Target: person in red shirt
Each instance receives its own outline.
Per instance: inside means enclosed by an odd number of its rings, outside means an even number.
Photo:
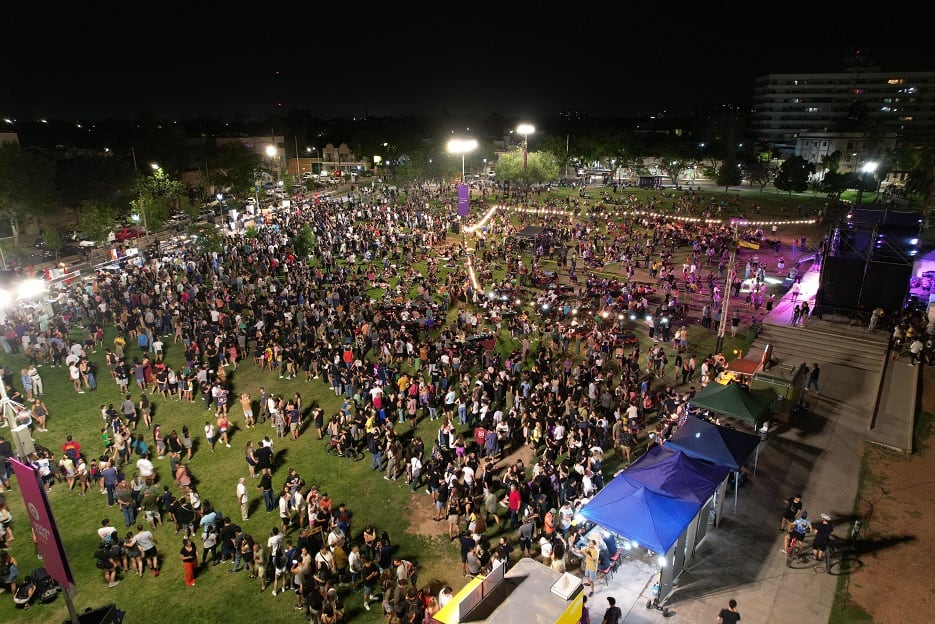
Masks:
[[[68,435],[66,438],[66,442],[62,445],[62,452],[71,459],[76,460],[80,457],[81,444],[74,440],[72,436]]]
[[[520,493],[516,484],[514,482],[511,486],[508,498],[508,507],[510,514],[511,527],[515,528],[519,526],[519,511],[522,498]]]

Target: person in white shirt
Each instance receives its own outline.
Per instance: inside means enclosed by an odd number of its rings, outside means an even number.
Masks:
[[[462,468],[462,473],[465,485],[465,486],[469,488],[473,486],[474,478],[475,474],[473,468],[467,465]]]
[[[564,439],[565,435],[565,429],[564,425],[559,422],[555,426],[553,430],[553,439],[558,442]]]
[[[156,337],[152,344],[153,351],[157,362],[162,361],[164,344],[160,337]]]
[[[155,473],[154,466],[150,459],[149,459],[147,455],[139,458],[136,462],[137,471],[147,485],[152,485],[155,478]]]
[[[307,507],[307,500],[305,495],[301,490],[301,488],[297,488],[293,494],[292,505],[297,513],[297,521],[301,530],[308,518]]]
[[[333,550],[335,546],[339,544],[343,545],[346,541],[346,537],[342,529],[336,525],[331,528],[326,539],[329,550]]]
[[[709,381],[709,364],[706,358],[701,365],[701,380],[702,386],[706,386]]]
[[[422,481],[421,474],[423,466],[421,459],[417,455],[413,455],[410,459],[409,466],[409,483],[411,483],[413,492],[417,491]]]
[[[240,477],[237,484],[235,492],[238,504],[241,510],[242,520],[247,522],[249,514],[249,499],[244,477]]]
[[[357,589],[363,567],[359,545],[353,544],[348,555],[348,569],[350,573],[352,588],[355,592]]]
[[[281,551],[284,537],[278,527],[272,527],[270,536],[267,541],[267,549],[271,559],[275,557],[275,555]]]

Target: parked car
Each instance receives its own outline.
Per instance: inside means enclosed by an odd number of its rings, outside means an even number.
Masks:
[[[123,226],[114,231],[114,237],[117,242],[122,242],[141,237],[145,234],[141,229],[131,226]]]

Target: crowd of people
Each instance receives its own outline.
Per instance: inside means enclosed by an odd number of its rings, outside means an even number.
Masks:
[[[345,583],[364,588],[364,604],[380,593],[388,622],[420,622],[442,599],[416,584],[413,562],[394,560],[388,535],[351,534],[350,512],[290,473],[278,491],[273,484],[272,446],[284,437],[296,441],[308,429],[339,457],[370,455],[370,467],[385,478],[425,493],[437,521],[447,521],[449,538],[460,541],[465,574],[476,574],[507,561],[516,546],[530,554],[533,535],[567,534],[573,513],[605,484],[604,453],[613,450],[628,463],[639,443],[659,444],[674,430],[697,383],[703,387],[726,364],[721,356],[693,354],[686,333],[687,300],[702,299],[718,310],[732,233],[727,226],[644,215],[600,221],[599,212],[574,220],[532,212],[519,214],[519,227],[501,210],[478,235],[475,255],[465,240],[446,236],[445,187],[414,186],[403,192],[387,188],[384,194],[303,202],[255,217],[256,236],[227,235],[220,250],[206,251],[193,241],[123,262],[118,271],[103,270],[60,291],[53,314],[39,307],[8,312],[0,347],[10,354],[25,353],[29,361],[17,384],[11,369],[4,370],[5,389],[40,432],[50,425],[39,368],[65,368],[75,394],[94,393],[102,378],[117,385],[122,402],[101,404],[101,456],[63,447],[61,455],[41,447],[38,458],[47,488],[60,481],[84,495],[97,489],[122,511],[126,537],[102,533],[100,559],[105,581],[113,587],[121,573],[160,572],[153,533],[166,520],[185,541],[179,554],[190,586],[208,563],[232,562],[231,573],[243,568],[273,595],[294,588],[297,604],[314,621],[339,621]],[[268,538],[254,537],[198,494],[190,464],[193,432],[165,431],[152,418],[153,398],[201,404],[212,415],[203,426],[208,449],[231,446],[228,431],[234,418],[247,429],[269,422],[273,430],[255,447],[251,441],[244,450],[250,477],[258,480],[266,511],[277,511],[281,521]],[[490,267],[505,266],[514,278],[519,259],[512,234],[531,221],[548,224],[557,235],[532,245],[530,275],[547,259],[555,260],[563,279],[537,288],[519,281],[495,283]],[[305,404],[299,391],[290,397],[236,386],[226,372],[250,364],[280,379],[314,380],[313,392],[332,392],[344,401],[333,415]],[[510,291],[529,300],[550,293],[549,310],[507,306],[486,296],[492,290]],[[495,333],[505,322],[513,348],[489,349],[478,338]],[[636,316],[646,321],[654,345],[644,354],[632,332]],[[171,482],[154,483],[152,459],[168,457]],[[312,234],[311,263],[305,261],[296,245],[307,226]],[[505,459],[524,447],[531,451],[532,465]],[[595,270],[606,262],[621,263],[620,277]],[[237,486],[237,510],[246,522],[242,479]],[[415,429],[431,421],[433,437],[427,444]],[[163,355],[170,346],[184,353],[180,363]],[[487,540],[491,524],[503,535],[496,545]],[[111,344],[104,344],[105,327],[117,332]],[[378,286],[386,295],[374,301],[368,293]],[[426,261],[424,275],[413,268],[415,259]],[[551,556],[565,549],[548,545]]]

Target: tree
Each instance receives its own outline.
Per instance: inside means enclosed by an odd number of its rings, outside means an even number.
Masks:
[[[304,261],[314,251],[316,244],[316,238],[310,226],[306,223],[299,231],[297,235],[292,241],[296,256]]]
[[[816,171],[814,164],[810,163],[800,156],[792,156],[783,162],[773,182],[776,189],[790,193],[807,191],[808,186],[808,176]]]
[[[839,149],[822,157],[821,164],[824,171],[831,172],[836,172],[840,169],[840,165],[843,155]]]
[[[32,152],[20,149],[17,144],[7,143],[0,146],[0,216],[9,219],[14,238],[15,245],[19,245],[19,237],[24,227],[30,222],[51,211],[55,204],[54,184],[55,174],[54,166],[52,162]]]
[[[659,167],[670,179],[673,185],[677,185],[682,172],[689,168],[693,164],[691,160],[680,156],[672,155],[662,155],[659,159]]]
[[[192,238],[196,239],[201,250],[208,253],[216,252],[220,253],[223,249],[223,243],[221,234],[219,229],[212,224],[201,223],[195,225],[190,228],[189,233]]]
[[[726,192],[730,186],[737,186],[741,185],[742,181],[741,169],[739,165],[733,157],[731,157],[721,162],[712,173],[714,174],[712,177],[718,186],[723,186]]]
[[[59,230],[53,227],[47,227],[42,230],[41,239],[45,248],[53,253],[57,260],[60,252],[64,246],[65,242],[64,238]]]
[[[181,199],[186,193],[184,186],[180,181],[172,179],[164,169],[155,166],[152,176],[143,176],[137,179],[135,186],[137,197],[130,202],[131,207],[144,221],[146,229],[150,231],[160,229],[166,222],[173,211],[181,207]]]
[[[930,215],[933,198],[935,198],[935,146],[925,145],[918,153],[909,174],[906,190],[910,195],[917,194],[922,197],[922,210],[926,220],[925,227],[930,226]]]
[[[771,161],[765,161],[758,158],[754,158],[746,162],[744,166],[747,178],[753,184],[757,185],[762,193],[766,185],[770,184],[774,179],[778,172],[779,167]]]
[[[524,168],[522,148],[518,148],[502,154],[497,164],[497,180],[526,185],[537,184],[553,180],[558,177],[560,166],[554,155],[549,152],[528,152]]]
[[[118,223],[118,210],[112,204],[96,201],[84,201],[78,207],[78,219],[79,227],[89,239],[99,244],[106,242],[110,234]]]
[[[252,151],[244,144],[236,142],[219,146],[215,153],[213,161],[208,162],[204,180],[206,193],[232,193],[238,197],[245,197],[253,194],[255,182],[255,172],[261,168],[262,159],[256,152]]]

